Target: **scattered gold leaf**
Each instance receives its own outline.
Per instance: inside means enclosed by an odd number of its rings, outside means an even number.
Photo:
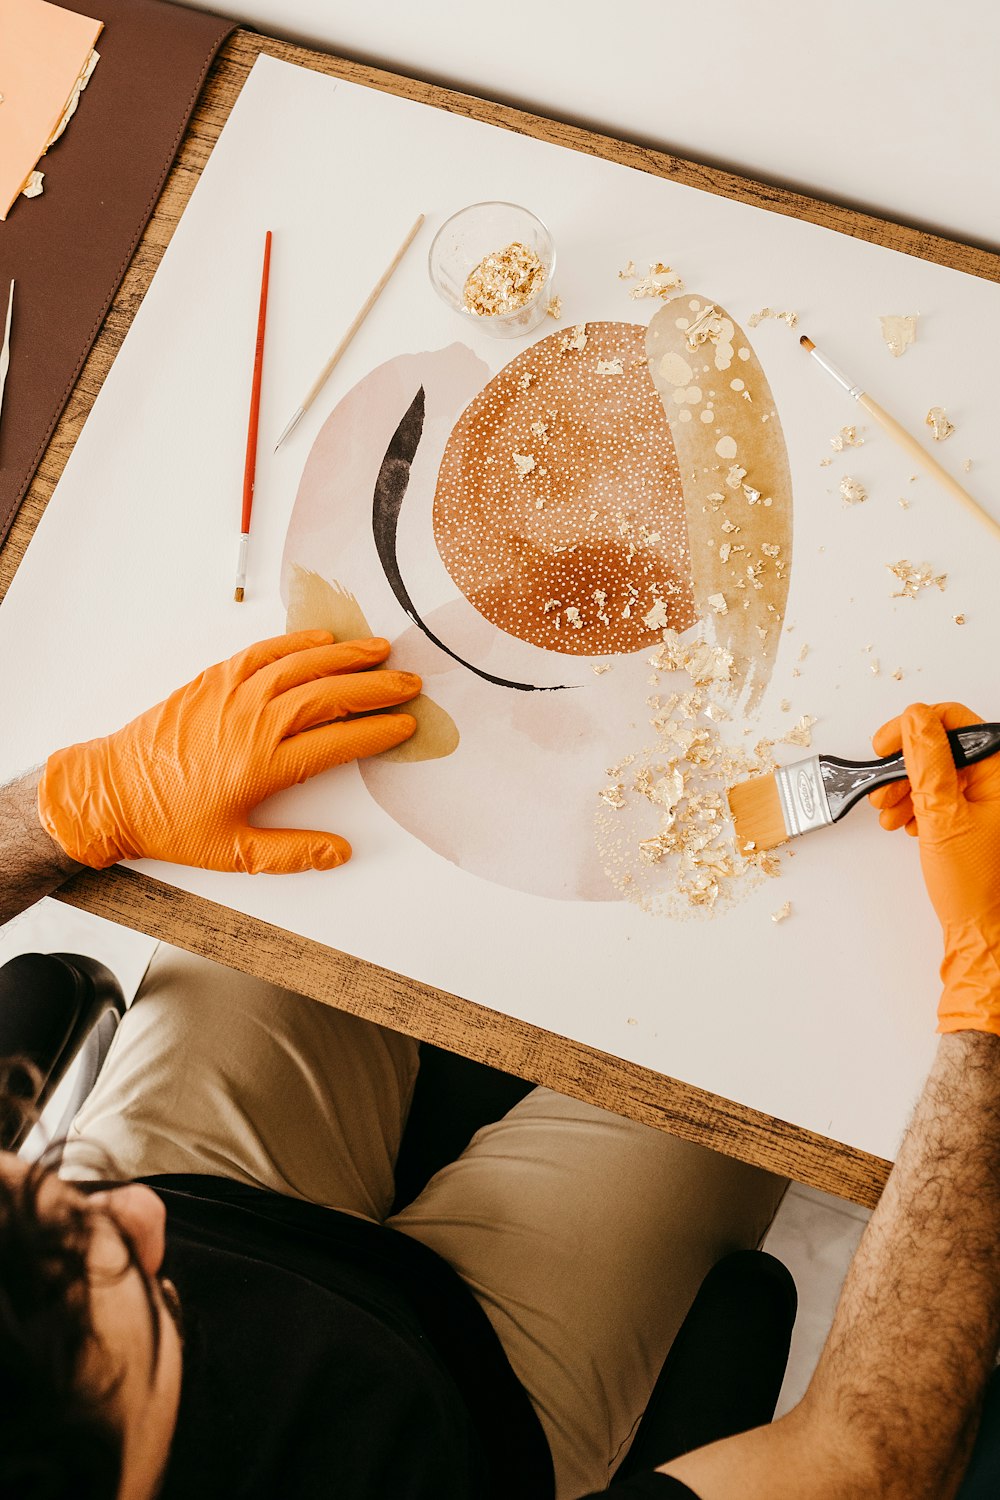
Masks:
[[[915,341],[918,315],[888,315],[880,316],[881,333],[889,352],[895,357],[901,357],[909,346]]]
[[[925,419],[925,424],[931,427],[933,439],[938,442],[944,441],[954,433],[955,429],[954,424],[948,419],[943,407],[935,406],[930,408]]]
[[[906,558],[885,566],[901,584],[901,588],[893,593],[892,597],[901,597],[914,598],[923,590],[935,585],[939,590],[944,591],[947,581],[947,574],[935,575],[929,563],[913,564]]]
[[[784,322],[791,330],[796,327],[798,320],[797,312],[789,311],[780,312],[767,306],[748,316],[748,326],[753,328],[763,321],[769,319],[773,319]]]

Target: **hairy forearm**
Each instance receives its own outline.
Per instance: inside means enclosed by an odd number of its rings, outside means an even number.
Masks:
[[[813,1417],[859,1454],[880,1480],[879,1494],[943,1499],[953,1493],[973,1439],[983,1385],[995,1359],[1000,1325],[1000,1038],[975,1031],[942,1037],[936,1060],[887,1186],[846,1279],[835,1320],[800,1415]]]
[[[1000,1037],[966,1031],[941,1038],[935,1063],[885,1191],[845,1281],[831,1332],[806,1396],[792,1412],[774,1424],[719,1442],[664,1465],[664,1471],[688,1483],[703,1500],[853,1500],[876,1495],[883,1500],[948,1500],[955,1493],[974,1435],[982,1389],[993,1362],[1000,1328]]]
[[[37,801],[40,771],[34,771],[0,788],[0,924],[7,921],[55,889],[83,867],[68,857],[46,832],[39,819]]]

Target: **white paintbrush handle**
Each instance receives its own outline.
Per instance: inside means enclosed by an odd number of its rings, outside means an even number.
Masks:
[[[379,298],[387,284],[422,225],[425,217],[422,213],[417,219],[393,258],[332,354],[319,373],[302,402],[302,412],[307,411]]]
[[[862,391],[857,398],[859,403],[896,441],[918,463],[937,480],[943,487],[996,536],[1000,539],[1000,523],[981,507],[958,482],[926,449],[921,443],[887,412],[867,393]]]

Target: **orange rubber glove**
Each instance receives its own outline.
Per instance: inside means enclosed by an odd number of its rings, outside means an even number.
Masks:
[[[869,799],[880,811],[880,823],[887,829],[903,828],[918,839],[924,880],[944,933],[945,956],[940,970],[944,988],[938,1011],[940,1033],[974,1029],[1000,1035],[1000,757],[996,756],[959,772],[955,767],[944,730],[982,722],[981,718],[960,704],[946,703],[932,707],[917,703],[879,729],[871,742],[880,756],[903,752],[909,779],[875,791]]]
[[[351,858],[350,844],[326,832],[253,827],[248,820],[253,809],[271,795],[338,764],[386,750],[409,738],[417,725],[409,714],[380,715],[344,721],[347,715],[401,704],[420,692],[420,678],[404,672],[365,670],[384,662],[391,648],[384,639],[335,643],[327,631],[305,631],[260,642],[208,670],[114,734],[56,752],[48,760],[39,785],[38,804],[42,826],[74,861],[102,869],[120,860],[144,857],[218,870],[276,873],[333,868]]]

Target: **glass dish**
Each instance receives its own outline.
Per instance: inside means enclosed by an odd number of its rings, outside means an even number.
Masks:
[[[491,336],[506,338],[522,336],[532,331],[543,319],[552,296],[556,254],[551,234],[543,222],[523,207],[502,200],[472,205],[454,214],[441,226],[430,247],[428,261],[430,278],[436,292],[449,307]],[[529,302],[507,314],[476,314],[464,305],[463,291],[469,274],[485,256],[503,249],[512,242],[519,242],[535,252],[547,272],[545,280]]]

